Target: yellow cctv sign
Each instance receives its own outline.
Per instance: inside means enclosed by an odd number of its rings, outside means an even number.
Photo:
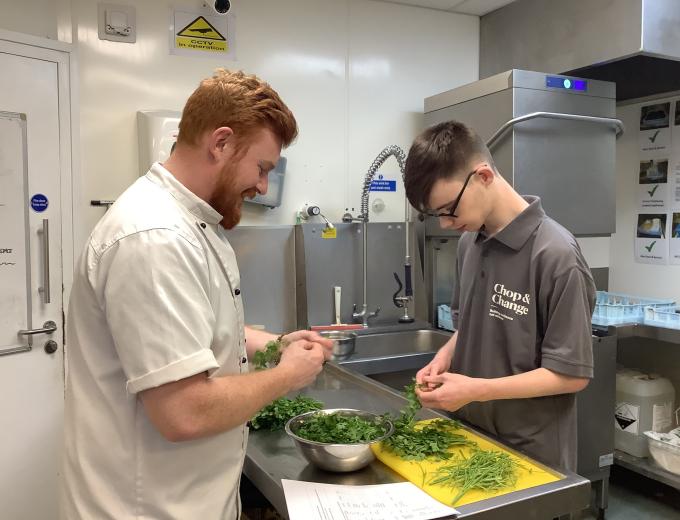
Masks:
[[[169,26],[169,33],[170,54],[187,56],[206,57],[218,56],[223,60],[236,60],[235,16],[230,12],[223,16],[210,14],[208,8],[195,11],[176,9],[172,10],[172,22]]]
[[[179,48],[190,49],[209,52],[227,52],[228,48],[226,38],[203,16],[199,16],[194,19],[176,34],[176,46]]]

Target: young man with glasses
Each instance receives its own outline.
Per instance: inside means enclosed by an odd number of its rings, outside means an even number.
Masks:
[[[407,197],[413,206],[423,213],[438,217],[441,227],[463,231],[457,250],[457,276],[453,292],[452,309],[457,318],[457,330],[429,364],[418,372],[416,379],[423,386],[417,393],[424,406],[457,412],[459,417],[533,455],[546,463],[574,471],[576,467],[576,410],[575,393],[585,388],[593,374],[591,334],[591,317],[595,301],[595,286],[587,264],[573,235],[543,212],[539,197],[520,196],[499,173],[485,144],[473,130],[458,122],[450,121],[429,128],[416,138],[408,154],[404,179]]]

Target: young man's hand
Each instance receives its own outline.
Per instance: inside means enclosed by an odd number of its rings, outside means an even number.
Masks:
[[[471,402],[480,400],[483,394],[483,385],[485,380],[447,372],[437,375],[429,375],[423,376],[423,383],[427,384],[429,388],[420,388],[416,387],[416,393],[423,407],[455,411]]]
[[[332,339],[325,338],[315,331],[305,330],[299,330],[286,334],[282,339],[284,345],[300,340],[304,340],[319,344],[322,348],[326,360],[331,358],[333,343]]]
[[[437,385],[429,383],[424,379],[428,376],[436,376],[445,373],[450,369],[452,358],[452,353],[448,347],[444,345],[437,353],[430,363],[417,372],[416,377],[416,382],[421,386],[421,391],[429,391],[434,389]]]
[[[291,385],[290,391],[298,390],[313,383],[315,379],[322,369],[326,359],[323,347],[318,343],[305,340],[299,340],[291,343],[284,349],[279,363],[277,369],[288,371],[290,377]]]

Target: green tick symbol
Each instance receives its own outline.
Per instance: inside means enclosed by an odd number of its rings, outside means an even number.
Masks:
[[[645,249],[649,252],[651,252],[652,248],[653,248],[657,241],[655,240],[647,246],[644,246]]]
[[[650,143],[654,143],[656,139],[660,132],[660,130],[658,130],[650,137],[647,138],[652,142]]]
[[[659,185],[655,185],[651,190],[647,190],[647,194],[648,193],[650,197],[653,197],[656,190],[658,189]]]

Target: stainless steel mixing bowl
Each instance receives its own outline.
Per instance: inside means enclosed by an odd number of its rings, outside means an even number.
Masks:
[[[285,427],[286,433],[291,437],[302,454],[308,461],[325,470],[336,472],[348,472],[357,470],[366,466],[375,459],[371,446],[390,436],[394,430],[393,424],[388,421],[383,421],[387,428],[386,434],[368,443],[344,444],[334,444],[311,441],[298,436],[296,432],[312,415],[320,413],[327,414],[337,413],[347,416],[356,416],[369,421],[375,421],[382,420],[378,414],[354,409],[340,408],[338,409],[326,409],[304,413],[290,419]]]
[[[348,331],[323,331],[319,333],[324,337],[333,340],[332,355],[332,359],[338,360],[345,359],[351,355],[354,352],[355,348],[356,333]]]

